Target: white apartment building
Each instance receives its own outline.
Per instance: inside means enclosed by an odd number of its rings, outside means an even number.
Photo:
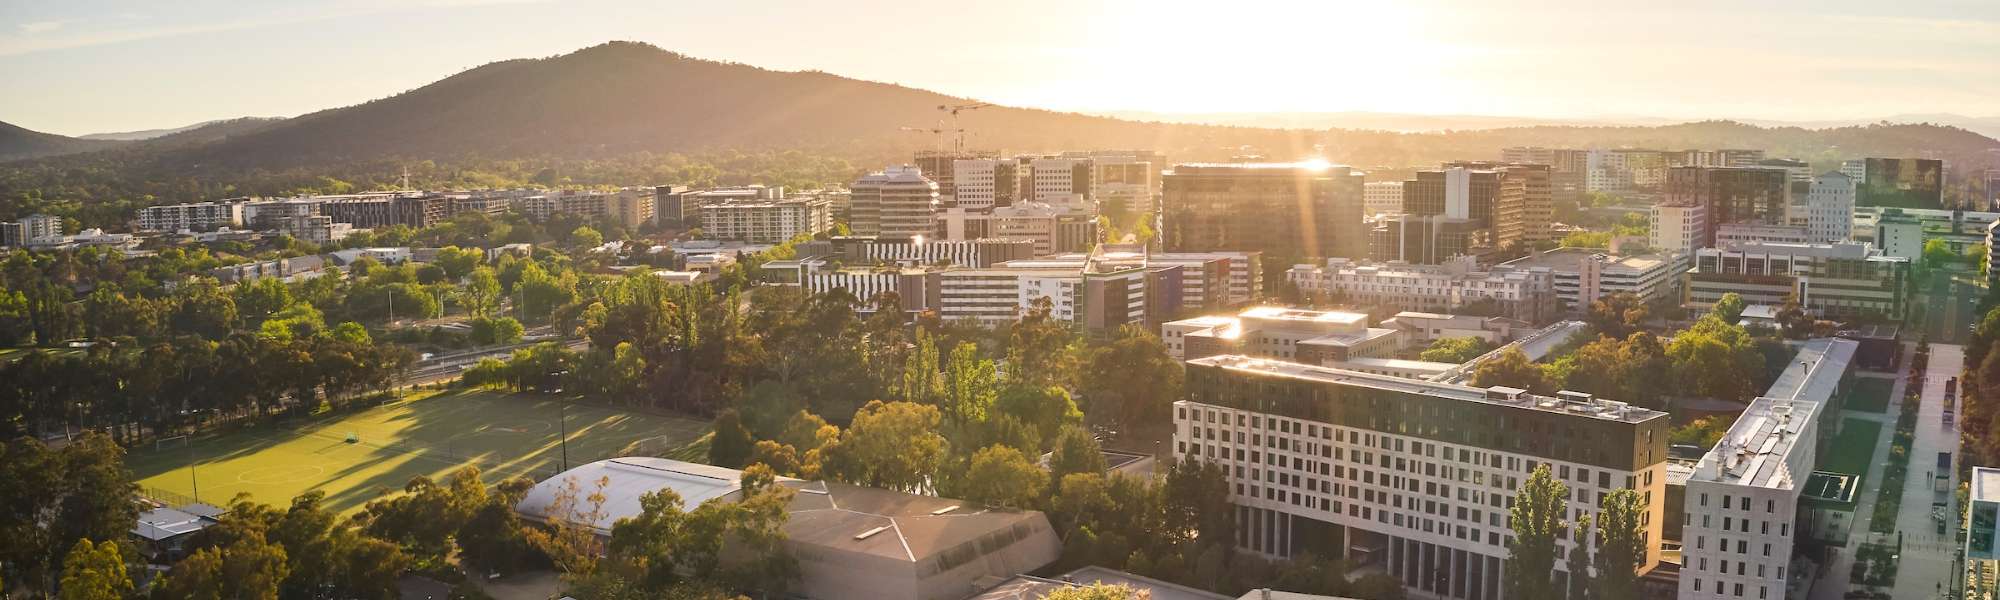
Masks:
[[[797,196],[781,200],[764,200],[712,203],[700,207],[702,236],[709,239],[738,240],[754,243],[779,244],[802,235],[813,235],[832,229],[831,200],[812,196]]]
[[[1851,159],[1849,160],[1843,160],[1838,172],[1855,182],[1860,182],[1865,181],[1866,169],[1866,163],[1865,159]]]
[[[1633,293],[1648,302],[1671,296],[1675,288],[1675,276],[1685,267],[1685,255],[1669,254],[1617,255],[1602,249],[1576,248],[1557,248],[1504,263],[1503,266],[1519,268],[1546,268],[1552,273],[1557,298],[1563,307],[1571,311],[1582,311],[1599,298],[1619,293]]]
[[[1333,258],[1320,265],[1296,265],[1286,273],[1288,280],[1304,292],[1340,297],[1351,303],[1432,312],[1449,312],[1473,303],[1492,301],[1502,316],[1536,323],[1552,317],[1556,306],[1556,285],[1553,271],[1546,268],[1497,268],[1487,271],[1474,271],[1471,257],[1462,257],[1440,265],[1413,265],[1396,261],[1380,262]]]
[[[1522,482],[1543,464],[1572,490],[1564,520],[1597,513],[1604,497],[1617,489],[1635,489],[1646,501],[1644,571],[1657,564],[1665,485],[1668,415],[1570,391],[1549,398],[1502,386],[1485,389],[1236,355],[1219,355],[1187,361],[1186,399],[1174,403],[1174,457],[1194,457],[1222,468],[1237,512],[1239,548],[1268,557],[1290,557],[1309,552],[1395,575],[1416,596],[1473,600],[1502,600],[1511,539],[1507,513]]]
[[[935,230],[935,211],[939,205],[939,185],[924,176],[918,168],[906,165],[893,167],[861,177],[851,187],[850,227],[856,235],[901,236],[931,235]]]
[[[1806,219],[1810,243],[1832,243],[1852,241],[1853,231],[1856,185],[1858,181],[1840,173],[1827,173],[1812,179],[1806,200]]]
[[[1364,183],[1364,204],[1365,216],[1372,216],[1389,213],[1403,213],[1404,198],[1403,181],[1383,181]]]
[[[1683,562],[1677,596],[1680,600],[1708,600],[1714,598],[1784,600],[1787,596],[1787,570],[1799,539],[1807,534],[1796,529],[1802,494],[1817,465],[1817,447],[1839,424],[1838,416],[1823,416],[1826,401],[1842,386],[1857,345],[1855,341],[1833,338],[1807,340],[1790,366],[1764,395],[1753,401],[1713,448],[1700,459],[1686,485],[1682,535]]]
[[[1155,253],[1146,250],[1142,257],[1131,257],[1147,267],[1180,267],[1184,270],[1182,279],[1183,307],[1197,309],[1245,305],[1262,297],[1261,252]],[[1041,268],[1083,269],[1093,257],[1086,253],[1064,253],[1036,258],[1006,261],[999,267],[1036,269]],[[1211,268],[1220,262],[1220,269]],[[1107,245],[1115,250],[1123,248]]]
[[[174,232],[183,231],[204,232],[226,227],[241,227],[244,223],[243,202],[202,202],[196,203],[152,206],[141,209],[138,216],[138,229],[142,231]]]
[[[1655,204],[1651,209],[1650,245],[1659,251],[1689,254],[1700,248],[1709,246],[1711,241],[1708,237],[1706,206],[1698,204],[1681,206]]]
[[[61,218],[45,214],[34,214],[22,218],[15,222],[0,223],[0,247],[26,247],[32,244],[38,245],[62,240],[64,236]]]

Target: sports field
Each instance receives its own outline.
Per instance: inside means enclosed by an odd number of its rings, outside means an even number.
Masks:
[[[457,391],[413,398],[339,417],[193,439],[188,443],[134,449],[127,460],[142,487],[193,497],[221,506],[237,493],[249,493],[256,501],[281,506],[304,491],[326,491],[329,508],[350,513],[386,491],[399,490],[413,477],[425,474],[438,479],[463,466],[478,466],[491,482],[518,475],[541,479],[558,472],[562,455],[559,414],[566,413],[570,465],[626,454],[672,455],[677,458],[699,460],[703,451],[696,443],[709,426],[706,422],[573,404],[568,405],[553,396],[482,391]]]

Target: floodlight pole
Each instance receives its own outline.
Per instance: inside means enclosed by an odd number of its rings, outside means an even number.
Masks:
[[[191,441],[184,438],[184,445],[188,451],[188,466],[190,474],[192,490],[192,496],[196,502],[200,502],[199,497],[198,477],[196,470]]]
[[[567,471],[567,444],[566,421],[566,402],[559,404],[559,427],[561,438],[561,457],[562,471]]]

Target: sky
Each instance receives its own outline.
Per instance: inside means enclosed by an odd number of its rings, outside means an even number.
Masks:
[[[784,70],[819,70],[1007,104],[1079,111],[1232,112],[1368,111],[1571,118],[1631,117],[1832,120],[1938,113],[2000,118],[2000,5],[1991,0],[1762,0],[1755,2],[1708,0],[1384,0],[1350,1],[1009,0],[1000,2],[581,0],[174,0],[3,0],[0,16],[0,121],[66,135],[173,127],[219,118],[298,115],[401,93],[490,61],[562,54],[610,40],[638,40],[689,55]]]

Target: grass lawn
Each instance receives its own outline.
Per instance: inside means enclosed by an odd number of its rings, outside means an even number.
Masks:
[[[463,466],[479,466],[490,482],[518,475],[542,479],[558,472],[562,455],[558,425],[562,402],[552,396],[474,390],[419,396],[363,411],[286,427],[272,426],[193,439],[185,447],[135,448],[127,460],[141,486],[193,497],[198,482],[200,501],[221,506],[237,493],[249,493],[257,501],[280,506],[306,491],[325,490],[329,509],[352,513],[385,491],[401,489],[412,477],[425,474],[438,479]],[[703,459],[707,422],[572,404],[567,407],[568,457],[570,466],[610,457],[631,454],[665,455],[686,460]]]
[[[1894,380],[1872,377],[1855,377],[1844,408],[1850,410],[1880,414],[1886,413],[1893,387]]]
[[[1842,429],[1833,441],[1820,470],[1856,475],[1860,479],[1854,484],[1859,487],[1864,486],[1869,470],[1873,467],[1872,455],[1880,441],[1881,423],[1864,419],[1848,418],[1843,420]]]

